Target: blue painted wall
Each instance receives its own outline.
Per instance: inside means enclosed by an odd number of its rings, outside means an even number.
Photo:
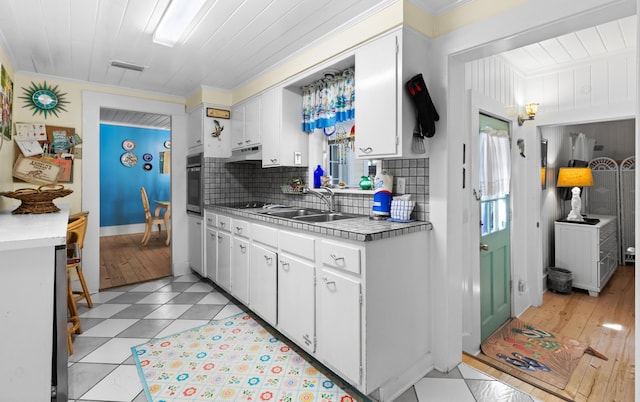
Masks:
[[[168,151],[164,146],[164,142],[170,140],[170,130],[162,130],[101,124],[100,133],[100,227],[145,223],[145,218],[140,193],[140,187],[144,186],[148,195],[152,211],[155,207],[153,200],[170,200],[170,174],[159,174],[159,152]],[[121,144],[126,140],[133,140],[136,146],[131,152],[138,156],[138,163],[132,167],[127,167],[121,163],[120,158],[126,151]],[[152,156],[152,160],[148,162],[144,161],[143,155],[148,153]],[[151,163],[152,169],[148,171],[144,169],[145,163]]]

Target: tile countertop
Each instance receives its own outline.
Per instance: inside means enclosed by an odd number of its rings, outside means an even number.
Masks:
[[[432,224],[427,221],[417,221],[406,223],[391,222],[386,220],[372,220],[367,216],[350,219],[326,222],[312,223],[298,222],[290,219],[284,219],[257,213],[263,209],[259,208],[240,209],[217,205],[210,205],[205,207],[206,211],[226,214],[279,225],[285,228],[287,227],[325,235],[358,241],[372,241],[422,231],[432,230]]]
[[[12,214],[11,212],[15,207],[0,212],[0,251],[38,247],[43,247],[61,245],[66,245],[66,236],[67,222],[69,214],[69,207],[66,205],[57,205],[61,209],[59,212],[38,214]]]

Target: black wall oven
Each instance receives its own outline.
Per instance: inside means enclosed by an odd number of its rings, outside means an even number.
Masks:
[[[187,213],[198,215],[202,216],[203,208],[204,185],[203,178],[203,153],[200,153],[187,156]]]

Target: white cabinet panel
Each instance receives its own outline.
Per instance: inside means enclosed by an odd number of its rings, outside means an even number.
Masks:
[[[398,36],[394,34],[377,39],[358,48],[355,55],[357,74],[355,83],[357,96],[357,112],[356,116],[357,134],[355,142],[357,157],[362,158],[392,156],[397,154],[398,135],[395,115],[397,110],[398,94],[397,62]]]
[[[205,255],[206,256],[205,260],[207,277],[213,281],[217,283],[217,263],[218,259],[217,252],[217,245],[218,241],[217,236],[217,232],[214,228],[208,227],[206,228],[205,243],[206,250]]]
[[[249,242],[236,236],[232,240],[231,263],[231,294],[247,305],[250,303],[249,296],[249,257],[250,253],[249,248]]]
[[[315,269],[314,264],[280,253],[278,264],[278,329],[289,336],[299,345],[311,353],[314,353],[315,315],[315,287],[314,283]]]
[[[319,273],[317,283],[317,355],[320,360],[326,363],[330,363],[343,376],[358,384],[361,382],[360,374],[361,360],[361,305],[360,301],[361,289],[359,281],[322,269]]]
[[[256,244],[252,244],[250,258],[250,274],[249,278],[250,304],[251,309],[260,315],[267,322],[272,325],[276,326],[277,308],[277,254],[272,250]]]
[[[203,260],[203,241],[204,235],[203,224],[203,219],[199,217],[188,215],[188,252],[190,268],[201,276],[206,277],[206,272]]]
[[[231,236],[228,232],[218,231],[217,236],[217,272],[216,276],[218,285],[228,292],[231,292]]]

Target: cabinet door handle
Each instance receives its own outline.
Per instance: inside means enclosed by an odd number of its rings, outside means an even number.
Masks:
[[[241,145],[244,143],[242,142],[237,142],[237,145]]]
[[[218,235],[217,238],[218,238],[218,242],[221,243],[222,241],[222,236]]]
[[[336,284],[336,282],[334,281],[329,281],[328,278],[324,277],[322,279],[324,283],[328,286],[335,286]]]
[[[273,259],[273,258],[267,255],[264,255],[264,257],[267,263],[270,265]]]
[[[371,147],[361,148],[360,146],[359,150],[363,153],[368,154],[372,152],[372,148]]]
[[[247,247],[243,245],[239,245],[241,252],[244,253],[246,252],[246,249]]]
[[[290,264],[287,262],[283,260],[280,260],[280,265],[282,266],[283,270],[288,271],[289,271],[289,268],[288,268]]]
[[[211,239],[215,239],[215,235],[212,233],[209,234],[209,235]]]
[[[277,164],[278,159],[274,158],[271,158],[270,161],[275,164],[276,162]]]
[[[225,227],[226,222],[221,221],[220,223],[219,221],[219,224],[221,227]]]
[[[341,260],[344,262],[345,258],[343,257],[338,257],[334,254],[330,254],[330,256],[334,261],[336,263]]]
[[[245,140],[245,143],[250,143],[251,141],[252,140],[249,139]]]
[[[236,227],[236,230],[238,234],[241,234],[242,233],[242,229],[244,228],[240,227]]]

